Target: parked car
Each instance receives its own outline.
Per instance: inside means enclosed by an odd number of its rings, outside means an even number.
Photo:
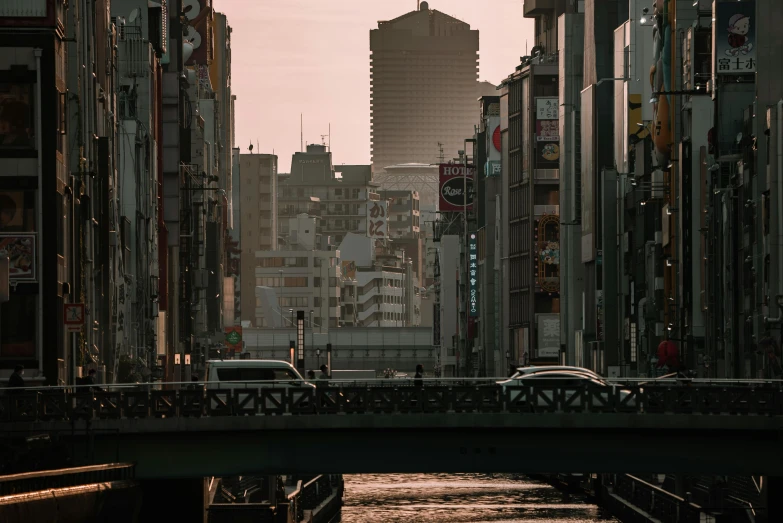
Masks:
[[[531,366],[527,367],[523,367],[517,368],[517,372],[508,379],[514,379],[522,376],[544,372],[559,371],[583,373],[591,376],[597,379],[602,379],[602,377],[597,373],[589,369],[580,367],[570,366]]]
[[[206,371],[207,378],[206,389],[230,389],[235,392],[242,389],[259,388],[294,389],[286,392],[293,398],[294,403],[301,407],[307,407],[309,403],[306,398],[311,396],[315,391],[315,385],[306,381],[290,363],[280,360],[244,360],[211,360],[207,362]],[[272,399],[268,398],[263,402],[267,408],[274,408],[278,406]],[[213,399],[212,404],[218,403]]]
[[[511,378],[498,382],[504,395],[508,392],[508,399],[511,404],[524,405],[524,402],[520,402],[523,392],[519,390],[509,390],[512,387],[520,387],[528,385],[540,385],[546,387],[535,398],[535,407],[547,408],[555,403],[554,391],[559,388],[565,389],[564,402],[574,407],[584,406],[585,397],[580,395],[575,398],[581,388],[589,387],[599,389],[598,398],[610,405],[610,397],[617,389],[618,385],[609,383],[593,372],[586,369],[576,370],[541,370],[533,372],[521,373]],[[630,396],[632,391],[625,389],[619,389],[620,399],[625,401],[626,405],[632,407],[636,405],[636,399]]]

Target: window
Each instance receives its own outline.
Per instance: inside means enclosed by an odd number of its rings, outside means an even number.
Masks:
[[[0,148],[34,148],[35,144],[33,83],[0,83]]]
[[[278,297],[278,302],[281,307],[307,307],[308,303],[308,296],[296,296],[292,297],[288,296],[283,297]]]
[[[268,268],[273,267],[308,267],[308,257],[289,257],[285,258],[279,257],[272,257],[270,258],[262,258],[259,263],[259,266]]]

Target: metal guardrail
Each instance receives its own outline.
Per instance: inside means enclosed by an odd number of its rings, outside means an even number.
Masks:
[[[181,390],[116,390],[87,393],[55,389],[0,396],[0,421],[34,422],[115,419],[222,416],[360,414],[365,413],[481,413],[487,412],[516,414],[555,413],[627,413],[643,415],[672,414],[783,416],[783,386],[734,386],[696,385],[664,386],[659,385],[629,386],[559,386],[543,383],[525,386],[477,386],[463,385],[378,387],[360,386],[313,386],[218,388],[195,387]]]
[[[613,493],[661,521],[684,523],[700,523],[704,512],[702,508],[674,494],[631,475],[625,474],[616,474],[612,476]]]
[[[135,466],[131,464],[105,464],[99,465],[51,470],[0,476],[0,496],[29,493],[51,489],[65,488],[96,483],[100,483],[133,479],[135,475]]]

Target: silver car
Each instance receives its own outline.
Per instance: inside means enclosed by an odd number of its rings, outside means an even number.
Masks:
[[[533,385],[544,387],[534,398],[535,407],[548,408],[555,404],[554,391],[559,388],[565,389],[563,403],[573,407],[583,407],[586,400],[584,395],[580,394],[579,389],[585,387],[590,387],[599,391],[593,393],[595,398],[607,405],[611,405],[611,395],[615,393],[617,385],[610,384],[593,372],[586,369],[576,370],[542,370],[515,375],[508,379],[497,383],[502,386],[504,396],[509,388]],[[620,401],[629,407],[636,407],[636,398],[630,396],[632,391],[625,389],[619,389]],[[508,398],[509,404],[524,405],[522,390],[509,390]],[[560,411],[562,406],[558,405]]]

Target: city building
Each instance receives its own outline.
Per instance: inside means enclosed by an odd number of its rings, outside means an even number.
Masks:
[[[403,256],[410,259],[413,267],[413,272],[419,282],[424,282],[424,234],[422,234],[421,213],[419,195],[418,191],[402,191],[380,190],[379,195],[382,200],[387,202],[388,241],[395,250],[403,252]]]
[[[0,95],[0,172],[3,218],[0,240],[6,249],[18,252],[11,259],[9,300],[0,307],[0,377],[6,380],[17,364],[25,365],[28,382],[53,384],[68,383],[76,366],[71,356],[74,343],[84,348],[82,341],[66,335],[62,311],[65,303],[77,301],[93,280],[80,276],[73,249],[76,243],[71,232],[78,208],[71,196],[85,184],[96,189],[85,171],[98,168],[98,143],[92,140],[84,144],[85,135],[76,136],[75,126],[65,126],[75,108],[66,104],[70,74],[81,61],[73,54],[70,63],[66,60],[68,43],[59,27],[72,27],[71,34],[81,42],[88,37],[95,46],[96,36],[83,27],[73,26],[63,3],[42,1],[29,6],[14,2],[0,5],[0,83],[4,86]],[[100,317],[97,326],[98,337],[103,341],[110,328],[107,317]],[[107,86],[106,68],[102,69],[89,88]],[[74,160],[69,153],[76,142],[87,147]],[[105,32],[97,37],[102,53],[109,45]],[[76,90],[72,94],[84,101],[87,92]],[[107,153],[107,137],[102,134],[100,144]],[[78,163],[82,157],[82,168],[74,171],[69,166]],[[52,116],[45,128],[43,114]],[[92,211],[88,198],[84,210]],[[114,56],[103,56],[113,63]],[[110,166],[101,162],[102,170]],[[95,116],[103,119],[103,111]]]
[[[373,171],[378,173],[388,166],[411,163],[435,164],[442,150],[455,151],[462,148],[463,139],[473,133],[475,100],[486,87],[478,83],[479,32],[465,23],[429,7],[428,2],[421,2],[419,10],[410,12],[392,20],[379,22],[378,28],[370,31],[371,71],[371,142]]]
[[[262,251],[275,251],[278,247],[278,210],[285,209],[283,205],[278,206],[278,177],[277,173],[278,159],[276,155],[266,154],[240,154],[240,183],[239,200],[237,201],[241,234],[238,247],[241,252],[240,256],[239,299],[241,320],[255,322],[256,318],[255,274],[258,263],[256,253]]]
[[[342,290],[343,316],[342,321],[344,327],[400,327],[419,326],[421,322],[421,300],[418,279],[413,272],[412,259],[403,251],[393,247],[376,247],[375,258],[371,265],[361,265],[352,260],[342,262],[343,270]],[[350,254],[351,250],[340,251],[344,257],[357,258]]]
[[[260,250],[255,252],[254,285],[253,293],[254,301],[252,325],[261,328],[291,327],[296,311],[305,309],[308,324],[324,333],[339,326],[341,318],[341,284],[340,251],[333,248],[326,242],[327,238],[316,233],[316,218],[302,215],[288,220],[288,237],[284,248],[277,250]]]
[[[368,229],[368,217],[373,210],[380,212],[380,207],[371,205],[379,202],[378,184],[374,182],[370,165],[332,165],[332,153],[322,144],[308,144],[305,152],[297,152],[293,155],[290,174],[281,178],[278,193],[278,208],[281,217],[288,217],[303,213],[317,217],[317,233],[332,238],[333,245],[339,245],[347,233],[371,234],[379,238],[385,237],[386,231],[385,226],[378,231]],[[285,237],[289,232],[286,228],[286,222],[282,219],[279,235]]]
[[[559,324],[556,339],[544,340],[545,324],[559,313],[559,245],[560,213],[559,204],[558,69],[556,52],[543,50],[535,56],[526,58],[513,74],[503,81],[500,113],[508,115],[508,152],[503,151],[502,176],[507,201],[508,227],[504,246],[508,256],[503,268],[508,294],[508,359],[519,366],[534,359],[559,358]]]

